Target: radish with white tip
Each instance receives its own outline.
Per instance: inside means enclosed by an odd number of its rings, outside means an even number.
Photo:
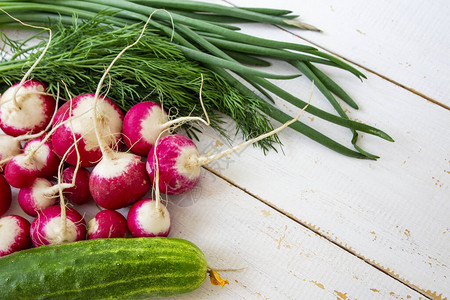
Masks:
[[[166,237],[170,234],[171,224],[170,215],[165,205],[157,202],[157,200],[146,198],[137,202],[131,207],[127,217],[128,228],[133,236],[134,237]]]
[[[35,80],[27,80],[23,84],[19,83],[12,86],[1,95],[0,102],[0,128],[7,134],[14,137],[26,134],[36,133],[44,130],[50,121],[56,106],[56,102],[53,96],[46,94],[47,85]]]
[[[37,247],[45,245],[79,241],[85,239],[86,231],[86,224],[83,217],[74,209],[66,207],[64,213],[61,209],[61,205],[55,205],[47,208],[40,212],[37,217],[33,221],[30,230],[32,242]]]
[[[193,117],[189,116],[176,118],[172,120],[168,120],[168,115],[158,103],[149,101],[140,102],[129,109],[124,118],[123,127],[124,142],[131,152],[143,156],[147,156],[158,137],[166,136],[169,128],[175,125],[179,126],[183,123],[193,121],[198,121],[202,122],[208,126],[210,125],[210,121],[203,103],[201,95],[203,84],[203,76],[201,73],[200,102],[207,119],[206,121],[199,117]]]
[[[127,218],[128,227],[133,237],[166,237],[169,235],[171,227],[171,220],[169,212],[164,204],[161,203],[161,196],[159,186],[159,163],[158,158],[155,154],[156,175],[153,183],[155,190],[155,199],[147,198],[136,202],[130,209]],[[155,142],[155,147],[153,147],[154,155],[159,145],[159,140],[163,133],[161,133]]]
[[[39,57],[22,78],[20,82],[15,84],[6,90],[0,97],[0,127],[4,133],[14,137],[22,135],[36,133],[41,131],[49,124],[56,106],[56,102],[52,95],[46,94],[47,86],[43,83],[36,80],[27,80],[33,70],[44,56],[52,40],[52,30],[49,28],[27,24],[13,17],[4,11],[8,16],[25,26],[33,28],[46,30],[49,32],[48,39],[46,46]]]
[[[72,127],[66,123],[56,129],[52,138],[52,144],[56,153],[61,157],[71,147],[75,140],[79,140],[78,145],[81,158],[81,166],[88,167],[96,165],[101,158],[102,154],[96,135],[95,130],[93,130],[94,123],[98,124],[98,129],[106,144],[110,147],[114,147],[120,140],[124,115],[120,108],[108,98],[92,94],[86,94],[75,97],[59,108],[55,120],[55,126],[71,118]],[[70,152],[65,161],[75,166],[77,158],[75,152]],[[93,109],[94,103],[97,103],[97,112],[95,115]],[[95,99],[100,97],[99,102]],[[73,133],[76,135],[74,140]]]
[[[23,211],[27,214],[31,216],[36,217],[38,213],[46,208],[57,204],[58,198],[54,196],[56,196],[59,190],[59,187],[54,185],[47,179],[37,177],[31,186],[20,189],[18,196],[18,202]]]
[[[134,153],[146,157],[151,147],[160,133],[165,129],[163,125],[168,122],[168,118],[167,114],[164,110],[158,103],[151,101],[145,101],[137,104],[130,108],[125,115],[123,126],[123,132],[125,145]]]
[[[52,148],[48,142],[44,142],[45,144],[44,148],[48,149],[39,151],[39,147],[44,146],[37,141],[43,141],[40,137],[51,128],[56,112],[56,108],[59,101],[59,84],[58,86],[58,90],[55,109],[52,118],[46,128],[38,133],[30,134],[26,134],[14,137],[8,135],[0,134],[0,169],[15,156],[24,152],[31,153],[35,148],[39,152],[38,157],[41,161],[41,169],[42,167],[41,174],[45,176],[54,171],[51,166],[55,167],[54,162],[59,161],[59,160],[55,153],[51,150]],[[28,140],[29,145],[27,151],[22,150],[21,142]],[[46,165],[48,160],[48,168]],[[43,138],[47,140],[49,138]],[[47,152],[47,155],[43,154]]]
[[[34,151],[33,157],[36,167],[38,170],[38,177],[51,178],[56,175],[60,161],[60,159],[53,149],[51,141],[45,138],[39,137],[27,142],[24,146],[23,150],[24,154],[32,154]]]
[[[141,157],[130,153],[115,152],[109,149],[104,152],[102,160],[95,166],[91,173],[89,180],[89,190],[95,202],[102,207],[106,209],[117,209],[126,207],[144,196],[150,189],[151,185],[145,167],[145,163],[141,161]]]
[[[30,155],[20,154],[13,157],[6,165],[4,172],[5,177],[8,183],[13,187],[18,188],[22,188],[30,186],[38,176],[39,172],[33,159]]]
[[[0,175],[0,216],[1,216],[7,212],[10,207],[12,200],[11,188],[10,186],[2,175]]]
[[[102,210],[92,219],[88,222],[87,227],[87,239],[110,238],[125,238],[128,232],[127,222],[124,216],[118,212],[113,210]]]
[[[18,201],[20,206],[24,212],[31,216],[37,216],[40,212],[46,208],[54,205],[57,203],[58,199],[57,195],[60,194],[64,191],[74,188],[78,178],[78,167],[75,167],[71,173],[71,179],[66,182],[62,182],[62,170],[64,163],[64,159],[72,149],[70,149],[65,154],[59,164],[59,168],[60,172],[57,172],[58,176],[58,183],[54,185],[49,180],[37,177],[31,186],[20,189],[18,196]],[[64,198],[60,196],[62,203],[64,202]],[[76,144],[73,145],[76,151]]]
[[[50,132],[43,138],[38,138],[29,142],[24,148],[24,152],[11,158],[6,165],[4,173],[7,181],[12,187],[19,188],[29,187],[40,174],[47,177],[55,175],[59,161],[59,157],[55,154],[49,141],[52,132]]]
[[[9,215],[4,217],[0,218],[0,257],[22,250],[30,248],[32,245],[30,237],[30,223],[24,218],[20,216],[14,215]]]

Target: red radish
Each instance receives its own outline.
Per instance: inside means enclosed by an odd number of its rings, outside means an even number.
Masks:
[[[13,157],[6,165],[4,173],[7,181],[12,187],[19,188],[30,186],[38,176],[39,172],[32,156],[24,154],[20,154]]]
[[[30,186],[38,176],[49,177],[55,175],[60,160],[53,151],[50,143],[48,140],[52,133],[48,133],[45,138],[37,138],[27,143],[24,148],[24,153],[12,157],[7,164],[4,172],[6,179],[10,185],[17,188],[21,188]]]
[[[135,105],[129,109],[125,116],[123,124],[123,128],[124,142],[131,152],[143,156],[147,156],[150,149],[155,142],[157,137],[163,130],[168,128],[164,125],[168,122],[168,118],[167,114],[159,104],[151,101],[145,101]]]
[[[52,39],[52,30],[48,28],[26,24],[5,12],[9,17],[25,26],[34,28],[47,30],[49,32],[48,39],[46,46],[39,57],[22,78],[20,82],[7,89],[0,97],[0,128],[7,134],[14,137],[27,134],[30,134],[42,131],[50,122],[56,106],[56,103],[52,96],[46,93],[47,88],[44,83],[34,80],[26,80],[40,61],[47,51]]]
[[[4,92],[0,99],[0,128],[7,134],[14,137],[26,134],[41,132],[49,123],[52,117],[56,104],[55,99],[50,95],[46,94],[47,85],[35,80],[29,80],[22,83],[15,84]]]
[[[8,135],[2,134],[0,134],[0,168],[11,158],[16,155],[20,154],[22,151],[20,143],[20,141],[13,137]]]
[[[47,51],[52,39],[52,30],[49,28],[27,24],[13,17],[6,12],[5,13],[10,17],[25,26],[37,29],[43,29],[49,31],[48,40],[46,46],[39,57],[22,78],[20,82],[7,89],[0,97],[0,128],[7,134],[15,137],[21,135],[30,134],[42,131],[49,123],[56,106],[56,103],[52,96],[46,93],[47,86],[43,83],[35,80],[26,80],[40,61]]]
[[[131,207],[127,217],[127,221],[128,227],[133,237],[157,237],[155,236],[165,237],[169,235],[171,226],[170,215],[166,207],[158,201],[149,198],[145,198],[137,202]]]
[[[163,137],[159,140],[156,149],[156,153],[159,163],[159,190],[163,193],[171,195],[184,193],[192,189],[198,183],[200,176],[200,164],[198,164],[199,153],[197,148],[193,141],[183,135],[176,134]],[[151,181],[154,182],[156,173],[154,147],[149,153],[147,160],[146,168]]]
[[[174,125],[190,121],[200,121],[208,126],[210,125],[210,121],[202,100],[201,93],[203,85],[203,75],[201,75],[200,97],[200,101],[207,120],[206,121],[199,117],[193,117],[189,116],[185,117],[180,117],[169,121],[166,113],[160,105],[151,101],[147,101],[136,104],[127,112],[124,119],[123,128],[124,141],[131,152],[143,156],[147,156],[151,148],[158,138],[166,135],[169,128]]]
[[[18,196],[18,202],[23,211],[29,215],[36,217],[40,211],[48,207],[52,206],[56,204],[58,200],[55,196],[58,192],[58,187],[53,185],[50,181],[44,178],[36,178],[32,185],[28,187],[20,189]]]
[[[102,210],[92,219],[88,222],[87,227],[87,239],[110,238],[122,238],[126,237],[128,230],[127,225],[127,221],[123,215],[116,211],[112,210]]]
[[[64,194],[67,199],[71,202],[75,204],[84,204],[88,202],[92,199],[89,189],[89,182],[90,172],[85,168],[79,168],[77,172],[76,179],[75,177],[74,187],[64,189]],[[62,177],[62,181],[65,183],[71,183],[73,180],[74,174],[76,171],[76,167],[70,166],[63,170]]]
[[[45,138],[40,137],[31,140],[26,143],[23,150],[25,154],[30,154],[34,152],[34,159],[38,173],[39,177],[51,178],[56,175],[60,161],[59,157],[53,150],[52,144],[50,140],[46,140]]]
[[[110,151],[105,153],[102,159],[94,168],[91,173],[89,180],[89,188],[92,196],[95,202],[102,207],[108,209],[117,209],[125,207],[143,197],[150,189],[150,181],[146,172],[144,163],[139,156],[129,153],[123,153]]]
[[[11,253],[29,248],[31,247],[30,230],[30,224],[27,220],[20,216],[14,215],[10,215],[0,218],[0,257],[11,254]]]
[[[96,114],[98,120],[94,120],[94,114],[92,109],[95,102],[95,94],[87,94],[78,96],[67,102],[59,109],[55,118],[55,126],[60,123],[72,117],[72,121],[61,126],[55,130],[52,139],[52,143],[55,151],[59,156],[63,156],[66,151],[75,143],[71,128],[73,128],[76,140],[80,139],[77,146],[78,146],[81,158],[81,166],[87,167],[93,166],[101,159],[102,155],[97,139],[95,131],[93,129],[94,123],[99,123],[99,130],[107,145],[111,148],[118,143],[122,129],[123,113],[118,106],[106,97],[101,97],[98,102],[98,114]],[[74,166],[77,160],[76,153],[73,151],[67,156],[66,161]],[[68,124],[72,123],[72,127]]]
[[[84,219],[75,209],[69,208],[65,208],[65,217],[63,216],[60,205],[55,205],[47,208],[40,212],[36,218],[32,222],[30,231],[33,244],[37,247],[44,245],[64,243],[67,242],[73,242],[85,239],[86,231],[86,225]]]
[[[10,186],[2,175],[0,175],[0,216],[1,216],[7,212],[10,206],[12,201],[11,188]]]

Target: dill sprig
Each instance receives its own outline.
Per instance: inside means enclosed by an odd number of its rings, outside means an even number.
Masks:
[[[135,104],[144,100],[160,101],[168,111],[177,111],[179,115],[190,115],[201,116],[203,112],[199,101],[199,93],[202,73],[204,82],[202,93],[202,99],[211,119],[211,126],[226,137],[221,113],[229,116],[236,122],[237,132],[241,132],[246,140],[272,130],[272,126],[267,117],[261,113],[261,102],[254,98],[241,93],[220,76],[196,62],[188,59],[184,55],[168,38],[159,36],[150,29],[136,46],[126,51],[110,71],[110,89],[107,96],[126,111]],[[89,21],[82,21],[74,17],[71,26],[68,27],[59,22],[52,26],[54,33],[51,44],[45,56],[31,74],[34,79],[47,83],[51,92],[56,94],[57,83],[63,81],[69,86],[72,96],[94,92],[100,78],[109,64],[123,48],[137,39],[141,28],[140,24],[128,25],[120,28],[104,24],[103,19],[109,15],[103,12]],[[4,43],[12,49],[15,54],[10,60],[3,59],[0,63],[0,89],[3,90],[21,79],[25,71],[30,67],[40,54],[47,41],[45,36],[37,35],[42,40],[36,46],[27,47],[22,43],[3,37]],[[281,142],[275,137],[261,141],[258,145],[265,151]],[[190,125],[184,127],[190,137],[197,137],[196,132],[201,130],[197,127]]]

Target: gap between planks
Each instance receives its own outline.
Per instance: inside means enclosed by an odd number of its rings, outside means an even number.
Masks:
[[[414,285],[401,279],[394,274],[384,269],[383,267],[379,266],[373,262],[352,250],[347,248],[342,245],[301,220],[281,209],[269,202],[254,194],[218,172],[212,168],[207,166],[201,166],[206,170],[229,183],[231,185],[237,188],[266,205],[272,209],[283,215],[302,226],[328,241],[338,247],[368,264],[372,267],[404,285],[416,292],[420,294],[428,299],[433,299],[428,293]]]

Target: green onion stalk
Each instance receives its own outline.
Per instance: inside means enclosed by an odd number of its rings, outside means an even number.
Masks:
[[[350,72],[360,79],[365,78],[364,74],[343,61],[311,46],[260,38],[242,33],[233,23],[255,22],[318,31],[315,27],[297,20],[290,10],[232,7],[196,1],[178,0],[104,0],[74,1],[58,0],[14,1],[0,1],[0,8],[26,23],[43,26],[54,26],[57,36],[44,59],[33,72],[34,77],[48,83],[53,90],[62,78],[71,88],[71,92],[78,94],[92,88],[108,61],[135,38],[140,26],[152,15],[146,37],[136,48],[120,59],[121,63],[112,70],[109,96],[126,110],[135,103],[156,95],[170,109],[175,109],[182,114],[202,114],[198,104],[199,74],[204,74],[203,98],[208,110],[213,111],[212,126],[223,134],[221,114],[226,114],[236,122],[237,130],[243,133],[245,139],[250,139],[272,129],[268,117],[284,123],[292,118],[277,107],[272,100],[273,94],[301,109],[306,106],[306,102],[282,89],[268,79],[288,80],[302,74],[311,80],[330,103],[337,114],[327,112],[309,104],[305,110],[326,121],[349,128],[353,150],[341,144],[326,135],[299,121],[293,123],[290,127],[332,150],[351,157],[375,159],[379,157],[364,150],[357,144],[359,131],[393,141],[391,137],[380,129],[349,119],[336,97],[354,109],[358,109],[356,102],[336,83],[319,69],[320,65],[333,66]],[[3,35],[4,44],[16,50],[13,58],[0,61],[0,85],[10,85],[37,56],[45,41],[34,47],[26,48],[23,43],[11,40]],[[260,67],[270,66],[270,61],[284,61],[292,65],[295,75],[280,75],[262,71]],[[8,16],[0,14],[0,29],[18,25]],[[281,141],[276,137],[258,143],[265,151]],[[191,126],[187,129],[189,134],[195,136],[199,129]],[[44,77],[52,73],[50,66],[56,68],[52,78]]]

